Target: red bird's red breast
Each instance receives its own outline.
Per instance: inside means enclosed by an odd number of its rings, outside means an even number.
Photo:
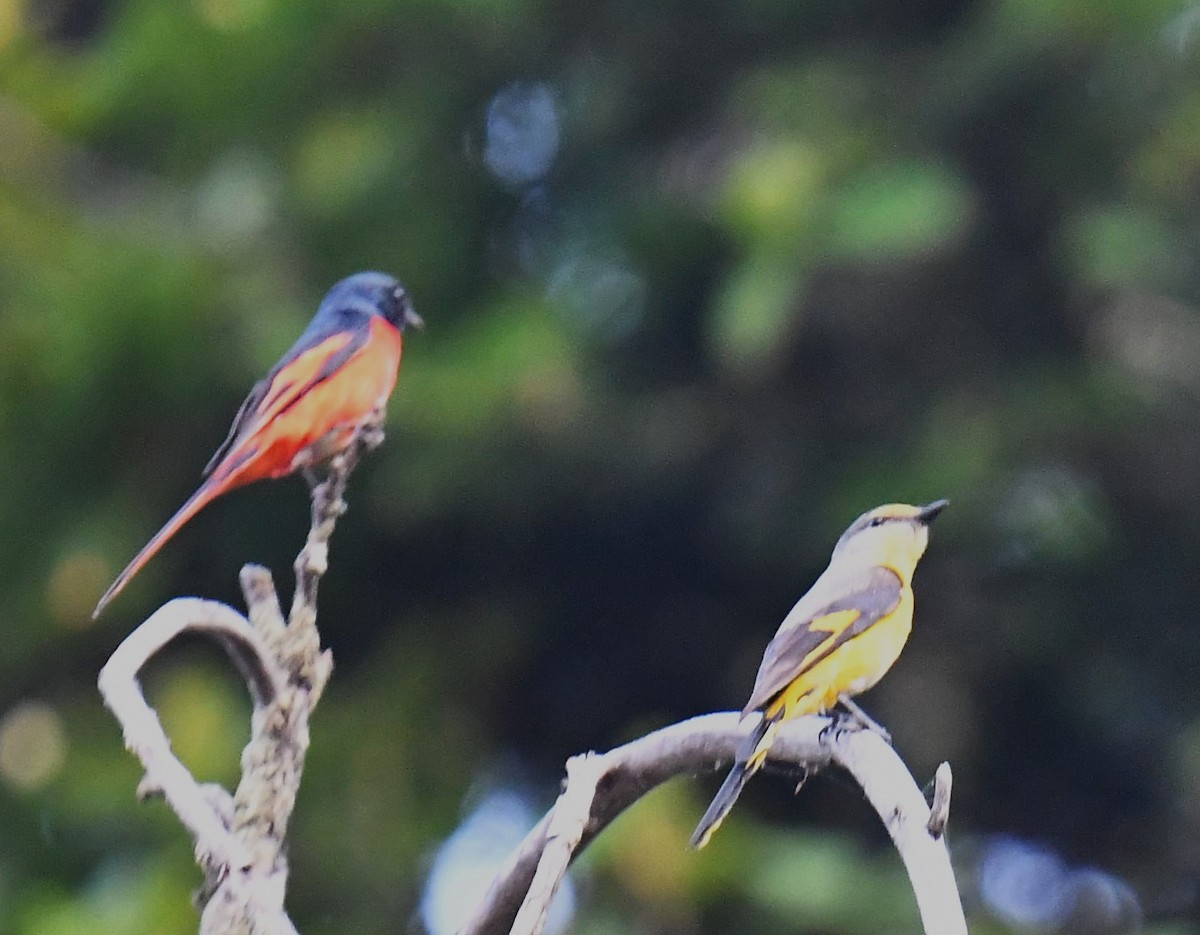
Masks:
[[[385,404],[395,384],[402,353],[402,337],[397,330],[381,318],[372,317],[366,326],[370,335],[333,373],[323,377],[322,368],[354,339],[352,333],[338,333],[301,354],[278,371],[267,388],[261,404],[248,419],[229,449],[210,475],[227,490],[259,479],[281,477],[341,450],[349,443],[356,428],[376,409]]]

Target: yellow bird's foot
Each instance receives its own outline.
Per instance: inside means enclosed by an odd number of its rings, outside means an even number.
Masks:
[[[841,711],[832,711],[827,715],[828,721],[818,734],[818,743],[825,744],[837,741],[843,734],[857,732],[868,729],[862,722],[852,715]]]
[[[823,744],[840,739],[842,735],[851,733],[868,732],[874,733],[883,738],[887,743],[891,743],[890,734],[874,721],[865,722],[855,715],[848,712],[835,711],[828,714],[828,722],[820,731],[818,737],[819,742]]]
[[[848,711],[848,716],[835,717],[833,723],[838,731],[845,730],[869,730],[879,735],[890,745],[892,741],[890,733],[881,725],[869,716],[849,696],[839,696],[838,702]]]
[[[762,768],[762,773],[770,775],[779,776],[788,781],[796,782],[795,791],[799,792],[809,779],[818,774],[821,769],[817,766],[806,764],[793,764],[776,761],[767,761]]]

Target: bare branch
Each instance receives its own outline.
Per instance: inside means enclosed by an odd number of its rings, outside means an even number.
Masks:
[[[540,935],[544,927],[550,904],[581,840],[591,811],[598,783],[604,774],[603,761],[592,752],[568,759],[566,766],[567,775],[565,788],[549,815],[544,846],[532,881],[512,927],[510,935]]]
[[[312,512],[310,529],[306,543],[295,561],[296,584],[289,621],[301,638],[310,639],[314,636],[317,588],[320,580],[328,567],[328,543],[338,519],[347,510],[344,495],[348,479],[362,454],[382,443],[384,410],[380,407],[359,427],[354,443],[331,459],[327,476],[323,482],[312,486]],[[298,642],[295,648],[304,649]]]
[[[127,748],[137,756],[145,768],[145,777],[138,789],[142,795],[161,794],[193,836],[197,859],[208,875],[223,876],[228,868],[249,865],[249,851],[230,831],[218,807],[173,753],[155,711],[146,703],[139,680],[140,671],[154,655],[183,632],[199,632],[213,637],[236,661],[239,671],[252,674],[248,679],[256,707],[268,703],[283,690],[260,637],[242,617],[224,604],[192,598],[178,598],[163,606],[122,642],[99,674],[99,688],[107,705],[122,725]]]
[[[952,787],[952,771],[948,762],[943,762],[939,766],[935,774],[933,799],[930,808],[930,815],[927,825],[928,832],[935,838],[943,837],[948,820]]]
[[[346,507],[343,498],[347,480],[362,451],[380,443],[382,411],[360,430],[352,447],[331,459],[326,480],[312,488],[312,528],[296,563],[297,586],[286,622],[270,573],[260,566],[246,565],[240,577],[249,619],[222,604],[193,598],[175,599],[162,607],[122,642],[100,674],[99,685],[106,703],[122,725],[127,746],[142,762],[146,773],[139,792],[161,793],[194,838],[197,860],[206,876],[198,898],[203,907],[200,933],[295,933],[283,907],[288,871],[285,844],[309,743],[309,718],[332,672],[332,657],[321,649],[316,623],[317,589],[326,566],[329,538]],[[138,676],[149,659],[184,632],[208,636],[224,648],[247,683],[252,697],[251,738],[241,757],[242,777],[233,796],[219,787],[198,784],[174,754],[154,710],[145,702]]]
[[[781,729],[771,751],[771,761],[817,768],[833,763],[841,766],[853,775],[884,822],[908,869],[927,935],[965,935],[966,927],[944,840],[933,838],[925,827],[931,814],[920,791],[893,748],[872,731],[829,731],[830,719],[812,716],[792,720]],[[585,829],[571,856],[575,856],[622,811],[660,783],[676,775],[709,773],[727,767],[750,724],[733,711],[702,716],[669,726],[591,759],[598,778]],[[461,930],[460,935],[500,935],[508,933],[536,874],[558,805],[533,828],[508,859],[470,922]]]
[[[944,837],[929,831],[931,813],[924,796],[895,750],[879,736],[868,730],[848,735],[842,734],[834,739],[834,761],[851,773],[884,823],[905,865],[917,902],[925,932],[929,935],[966,935],[966,925]],[[945,814],[947,820],[949,803],[947,798]]]

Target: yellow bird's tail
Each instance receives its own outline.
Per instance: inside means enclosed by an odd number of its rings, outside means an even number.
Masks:
[[[753,730],[745,739],[737,752],[734,765],[690,838],[690,845],[697,850],[705,846],[728,814],[748,781],[761,767],[772,744],[783,713],[782,709],[772,717],[763,716]]]

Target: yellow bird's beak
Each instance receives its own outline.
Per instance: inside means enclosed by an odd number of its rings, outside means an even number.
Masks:
[[[918,521],[926,525],[932,522],[949,503],[948,499],[940,499],[920,507],[917,516]]]

